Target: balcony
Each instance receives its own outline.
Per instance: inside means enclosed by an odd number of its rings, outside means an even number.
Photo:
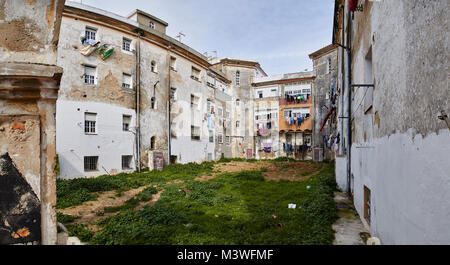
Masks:
[[[309,100],[297,101],[288,101],[287,99],[283,98],[279,99],[279,106],[288,106],[292,107],[301,106],[305,106],[312,105],[312,98],[311,96],[307,99]]]

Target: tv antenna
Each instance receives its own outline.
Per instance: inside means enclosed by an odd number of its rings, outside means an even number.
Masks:
[[[182,37],[183,37],[187,36],[181,32],[183,31],[181,31],[178,33],[180,34],[175,37],[178,38],[179,42],[181,42]]]

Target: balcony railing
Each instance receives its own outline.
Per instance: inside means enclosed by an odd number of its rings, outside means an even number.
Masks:
[[[308,104],[312,104],[312,97],[309,97],[308,100],[294,100],[290,101],[284,98],[279,99],[279,104],[280,106],[293,105],[299,105]]]

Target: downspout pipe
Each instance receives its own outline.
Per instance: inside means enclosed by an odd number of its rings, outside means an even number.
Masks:
[[[168,50],[168,97],[167,104],[168,128],[168,165],[172,164],[171,163],[171,137],[171,90],[171,68],[170,64],[171,60],[170,55],[171,46],[169,43]]]
[[[137,159],[136,163],[137,171],[141,173],[141,157],[140,142],[141,138],[140,129],[140,66],[141,62],[140,53],[140,34],[138,31],[137,35],[136,60],[136,111],[136,149]]]
[[[351,104],[352,99],[351,82],[351,30],[352,32],[351,24],[351,18],[350,11],[348,8],[347,29],[348,27],[347,34],[347,45],[346,54],[347,59],[346,70],[346,85],[348,92],[348,96],[347,100],[348,105],[347,136],[347,192],[352,199],[351,188],[351,157],[352,135],[351,130],[352,116],[351,118],[352,112]]]

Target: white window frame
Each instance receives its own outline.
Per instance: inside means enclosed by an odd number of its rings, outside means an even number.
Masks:
[[[130,131],[130,128],[132,117],[131,115],[124,115],[126,114],[122,115],[122,130],[125,131]]]
[[[83,65],[84,69],[84,73],[83,78],[84,80],[84,84],[87,85],[93,86],[96,85],[96,77],[97,67],[89,65]],[[91,70],[93,75],[89,74],[89,70]]]
[[[217,139],[219,144],[223,144],[223,134],[222,133],[218,133]]]
[[[91,172],[98,171],[98,156],[84,156],[84,172]]]
[[[125,73],[123,73],[122,78],[122,88],[127,89],[133,89],[133,84],[132,75]],[[127,83],[128,80],[126,79],[129,79],[129,83]]]
[[[85,112],[84,115],[84,130],[85,134],[90,135],[96,135],[97,133],[97,121],[98,117],[97,113],[89,112]]]
[[[122,46],[122,51],[129,52],[131,52],[131,44],[132,40],[125,37],[123,37]]]
[[[89,40],[94,40],[94,42],[97,38],[97,29],[87,26],[85,28],[85,37],[86,41]]]

